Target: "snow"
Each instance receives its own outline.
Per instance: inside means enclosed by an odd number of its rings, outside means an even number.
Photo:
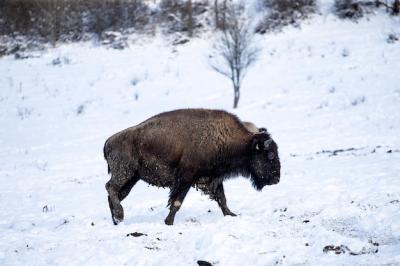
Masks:
[[[170,46],[169,41],[160,36],[153,38],[141,36],[126,50],[113,50],[87,43],[63,45],[34,58],[22,60],[6,57],[0,59],[0,259],[0,265],[194,265],[197,260],[205,260],[217,265],[269,265],[273,264],[300,265],[400,265],[400,93],[398,78],[400,52],[399,43],[386,42],[389,33],[399,33],[399,20],[380,13],[356,22],[340,20],[330,14],[318,15],[302,23],[302,28],[284,28],[283,32],[257,36],[257,42],[263,49],[259,61],[249,71],[242,86],[239,108],[232,110],[233,92],[229,80],[215,72],[207,65],[207,57],[211,38],[195,39],[181,46]],[[256,192],[247,179],[240,177],[224,182],[229,207],[239,217],[224,217],[216,204],[192,188],[177,215],[173,226],[166,226],[163,221],[167,214],[168,191],[139,182],[124,202],[125,221],[117,226],[112,225],[104,185],[109,179],[102,151],[104,141],[112,134],[162,111],[190,107],[225,109],[235,113],[242,119],[268,128],[279,146],[282,169],[281,183]],[[324,253],[323,248],[329,245],[344,245],[354,252],[366,251],[360,255]],[[145,233],[140,237],[126,236],[134,232]]]

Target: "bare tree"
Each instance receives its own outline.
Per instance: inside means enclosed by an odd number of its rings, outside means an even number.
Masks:
[[[209,61],[212,68],[219,73],[227,77],[232,81],[234,92],[234,103],[233,107],[237,108],[240,97],[240,87],[248,68],[256,61],[259,50],[254,44],[253,40],[254,34],[252,30],[251,23],[244,17],[244,7],[237,4],[230,4],[226,11],[225,27],[219,32],[215,42],[213,45],[213,55]]]
[[[218,4],[218,0],[214,0],[214,6],[215,22],[215,27],[218,28],[219,26],[219,11]]]
[[[395,0],[393,4],[393,14],[396,15],[400,13],[400,0]]]
[[[227,4],[228,6],[227,0],[223,0],[222,3],[222,7],[221,4],[217,1],[219,0],[214,0],[214,5],[215,27],[218,29],[224,29],[225,22],[226,18],[226,14]]]
[[[193,34],[193,13],[192,4],[192,0],[188,0],[187,3],[188,23],[187,21],[188,29],[188,33],[191,38]]]

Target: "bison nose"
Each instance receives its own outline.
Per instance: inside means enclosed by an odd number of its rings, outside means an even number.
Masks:
[[[279,177],[275,177],[271,179],[270,179],[267,184],[268,185],[274,185],[279,183]]]

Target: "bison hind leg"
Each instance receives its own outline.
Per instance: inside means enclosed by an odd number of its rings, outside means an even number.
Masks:
[[[136,173],[133,177],[129,179],[127,183],[121,188],[118,194],[119,198],[120,201],[124,200],[130,192],[133,187],[138,181],[140,178],[138,174]]]
[[[123,222],[124,214],[123,208],[120,202],[119,195],[119,191],[122,187],[121,183],[116,181],[114,177],[112,177],[108,183],[107,181],[106,188],[106,189],[108,193],[108,200],[112,218],[114,225],[118,225],[122,220]]]
[[[116,225],[123,221],[124,216],[124,212],[118,196],[118,187],[114,185],[110,180],[106,185],[106,187],[108,194],[108,201],[111,213],[112,218],[114,225]]]
[[[122,205],[119,209],[118,207],[115,208],[113,204],[110,196],[108,196],[108,200],[109,206],[111,213],[112,220],[114,225],[119,225],[117,224],[123,220],[123,210]],[[122,211],[122,216],[121,214]]]
[[[124,218],[124,211],[121,202],[129,193],[134,185],[136,184],[139,179],[138,175],[134,175],[130,177],[115,175],[112,174],[110,181],[106,185],[106,189],[108,193],[108,200],[112,218],[114,225],[119,224]]]

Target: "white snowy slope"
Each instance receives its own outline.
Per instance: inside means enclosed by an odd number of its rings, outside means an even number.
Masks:
[[[22,60],[5,57],[0,60],[0,265],[195,265],[199,259],[218,265],[400,265],[400,89],[399,85],[400,42],[387,43],[388,33],[400,34],[399,19],[378,13],[356,23],[339,20],[332,15],[317,16],[303,23],[301,28],[286,28],[281,32],[257,37],[258,44],[263,48],[259,61],[250,69],[242,87],[242,97],[237,110],[231,109],[233,98],[230,82],[209,68],[207,61],[209,41],[201,39],[173,48],[162,37],[142,39],[121,51],[85,44],[64,45],[46,52],[39,57]],[[185,200],[173,226],[166,226],[163,221],[167,214],[168,190],[155,188],[139,182],[124,202],[125,222],[117,226],[112,225],[104,185],[109,179],[102,151],[104,141],[112,134],[162,111],[189,107],[217,108],[232,111],[242,119],[267,127],[279,146],[282,169],[281,183],[256,192],[245,178],[239,177],[225,182],[228,205],[239,217],[223,217],[216,203],[192,189]],[[342,254],[322,250],[329,245],[342,249]],[[145,233],[141,237],[126,236],[134,232]]]

